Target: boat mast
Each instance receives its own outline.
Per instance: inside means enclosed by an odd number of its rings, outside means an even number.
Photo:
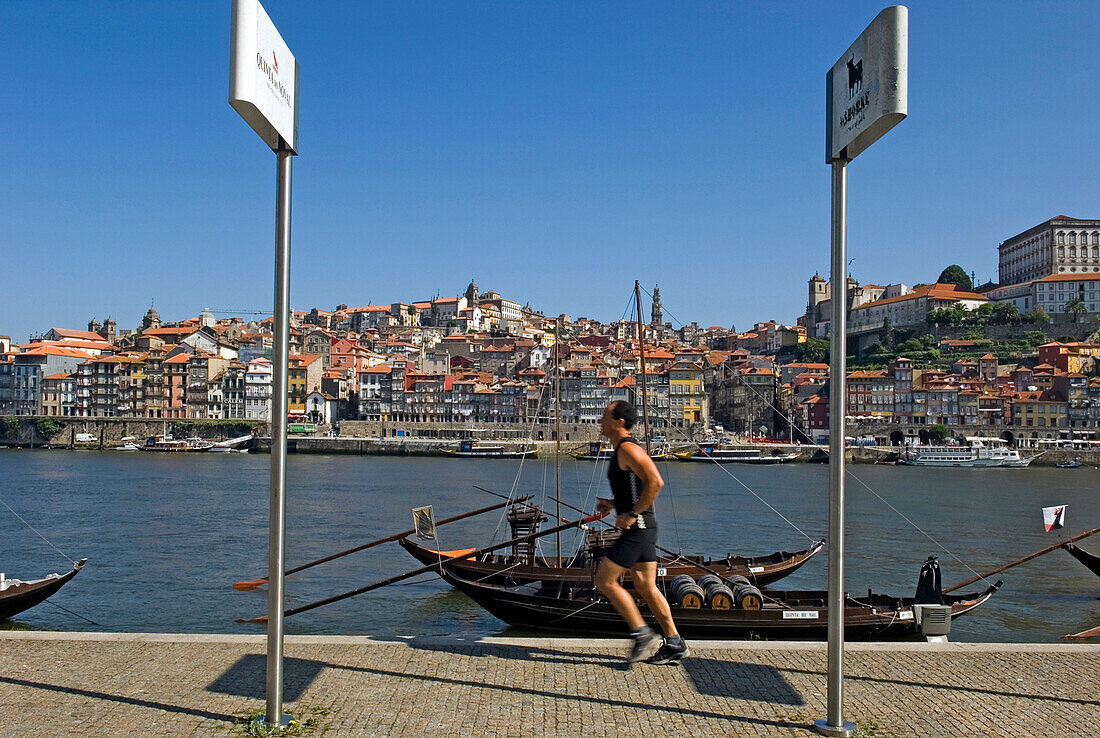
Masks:
[[[641,387],[642,399],[641,403],[647,455],[651,455],[650,442],[650,433],[648,413],[646,408],[647,398],[644,344],[644,330],[642,320],[640,293],[640,282],[635,280],[635,294],[638,341],[640,364]]]
[[[562,517],[561,502],[561,400],[560,385],[561,317],[560,313],[555,323],[555,343],[554,347],[555,355],[554,369],[555,385],[555,467],[556,511],[557,523],[561,521]],[[556,535],[556,552],[560,565],[562,560],[561,535],[560,530]]]

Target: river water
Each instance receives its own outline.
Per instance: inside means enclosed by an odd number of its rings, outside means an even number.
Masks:
[[[1,449],[0,498],[69,558],[89,558],[87,568],[53,598],[0,627],[85,631],[262,633],[264,626],[239,624],[234,619],[266,613],[266,591],[236,592],[231,584],[266,574],[270,456],[247,454],[180,454]],[[1066,536],[1100,525],[1100,471],[1093,469],[935,469],[904,467],[848,466],[847,590],[912,595],[921,562],[932,553],[940,557],[945,587],[1057,541],[1056,534],[1042,531],[1041,507],[1068,503]],[[288,460],[287,563],[289,567],[411,527],[411,507],[432,504],[438,519],[492,504],[497,500],[474,487],[542,496],[554,494],[553,461],[291,455]],[[660,465],[667,484],[657,504],[663,547],[714,556],[801,549],[827,534],[828,466],[799,464],[765,467],[671,462]],[[954,622],[951,637],[955,641],[1058,642],[1063,635],[1100,625],[1100,580],[1063,551],[1056,551],[1003,573],[1005,587],[979,610]],[[482,636],[503,633],[507,627],[432,575],[425,576],[287,618],[287,633],[326,634]],[[418,564],[393,542],[307,570],[286,579],[287,607],[294,607],[415,568]],[[0,568],[8,577],[28,579],[69,569],[64,557],[0,504]],[[507,540],[507,523],[495,512],[440,528],[441,547],[458,548]],[[563,498],[589,509],[595,494],[607,495],[602,465],[563,460]],[[774,588],[826,588],[827,563],[823,553]],[[1085,549],[1100,553],[1099,537],[1081,542]],[[543,540],[544,552],[553,553],[553,535]],[[562,546],[572,547],[576,533],[567,532]]]

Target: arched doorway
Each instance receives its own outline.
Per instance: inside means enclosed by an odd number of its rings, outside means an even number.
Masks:
[[[892,446],[900,446],[904,444],[905,438],[904,434],[899,430],[895,430],[890,433],[889,439]]]

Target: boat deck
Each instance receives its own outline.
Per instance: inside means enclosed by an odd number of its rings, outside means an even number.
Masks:
[[[826,649],[824,643],[690,642],[694,655],[678,667],[639,665],[627,672],[620,666],[625,640],[414,638],[397,644],[356,637],[286,636],[284,707],[297,717],[316,721],[304,735],[378,735],[625,736],[699,735],[812,736],[811,722],[826,716]],[[264,710],[265,639],[261,636],[0,632],[0,658],[6,666],[0,680],[0,707],[11,735],[87,736],[92,735],[225,736],[241,729],[236,723]],[[943,736],[1100,735],[1100,644],[901,644],[851,643],[846,646],[845,716],[868,736],[938,735]]]

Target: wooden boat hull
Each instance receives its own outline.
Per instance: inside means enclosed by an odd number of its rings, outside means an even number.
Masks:
[[[1100,577],[1100,557],[1083,550],[1072,543],[1068,543],[1062,546],[1068,552],[1096,575]]]
[[[672,614],[679,631],[689,638],[712,639],[786,639],[825,640],[827,636],[827,591],[771,591],[765,590],[765,607],[757,611],[736,609],[718,610],[672,606]],[[627,630],[624,621],[607,601],[588,592],[574,598],[547,596],[534,592],[534,586],[508,588],[479,583],[456,576],[451,570],[443,569],[442,577],[498,618],[513,626],[543,630],[605,636],[623,636]],[[912,639],[920,636],[912,608],[914,598],[897,598],[884,595],[870,594],[866,597],[848,597],[844,615],[845,639],[856,640]],[[952,618],[968,613],[985,602],[998,587],[992,586],[984,592],[956,597],[944,596],[952,608]],[[643,616],[652,628],[658,625],[643,602],[639,604]]]
[[[62,575],[53,575],[39,580],[29,581],[11,585],[0,592],[0,620],[10,619],[11,617],[39,604],[54,594],[74,577],[84,566],[87,559],[83,559],[74,564],[72,571]]]
[[[540,558],[533,564],[518,564],[512,555],[488,555],[475,559],[454,559],[455,552],[441,552],[421,545],[407,537],[398,540],[402,547],[423,564],[430,565],[447,561],[447,567],[460,576],[477,581],[508,586],[529,582],[562,583],[592,586],[595,570],[592,562],[569,566],[573,559],[566,559],[565,566],[555,557],[547,559]],[[707,573],[699,564],[715,570],[725,577],[737,575],[744,576],[757,585],[768,584],[792,573],[803,565],[823,547],[823,540],[804,550],[796,552],[781,551],[759,557],[732,556],[725,559],[702,560],[702,557],[688,557],[675,561],[668,557],[659,558],[658,567],[665,572],[658,579],[668,580],[683,573],[697,578]],[[632,586],[630,576],[626,575],[626,586]]]

